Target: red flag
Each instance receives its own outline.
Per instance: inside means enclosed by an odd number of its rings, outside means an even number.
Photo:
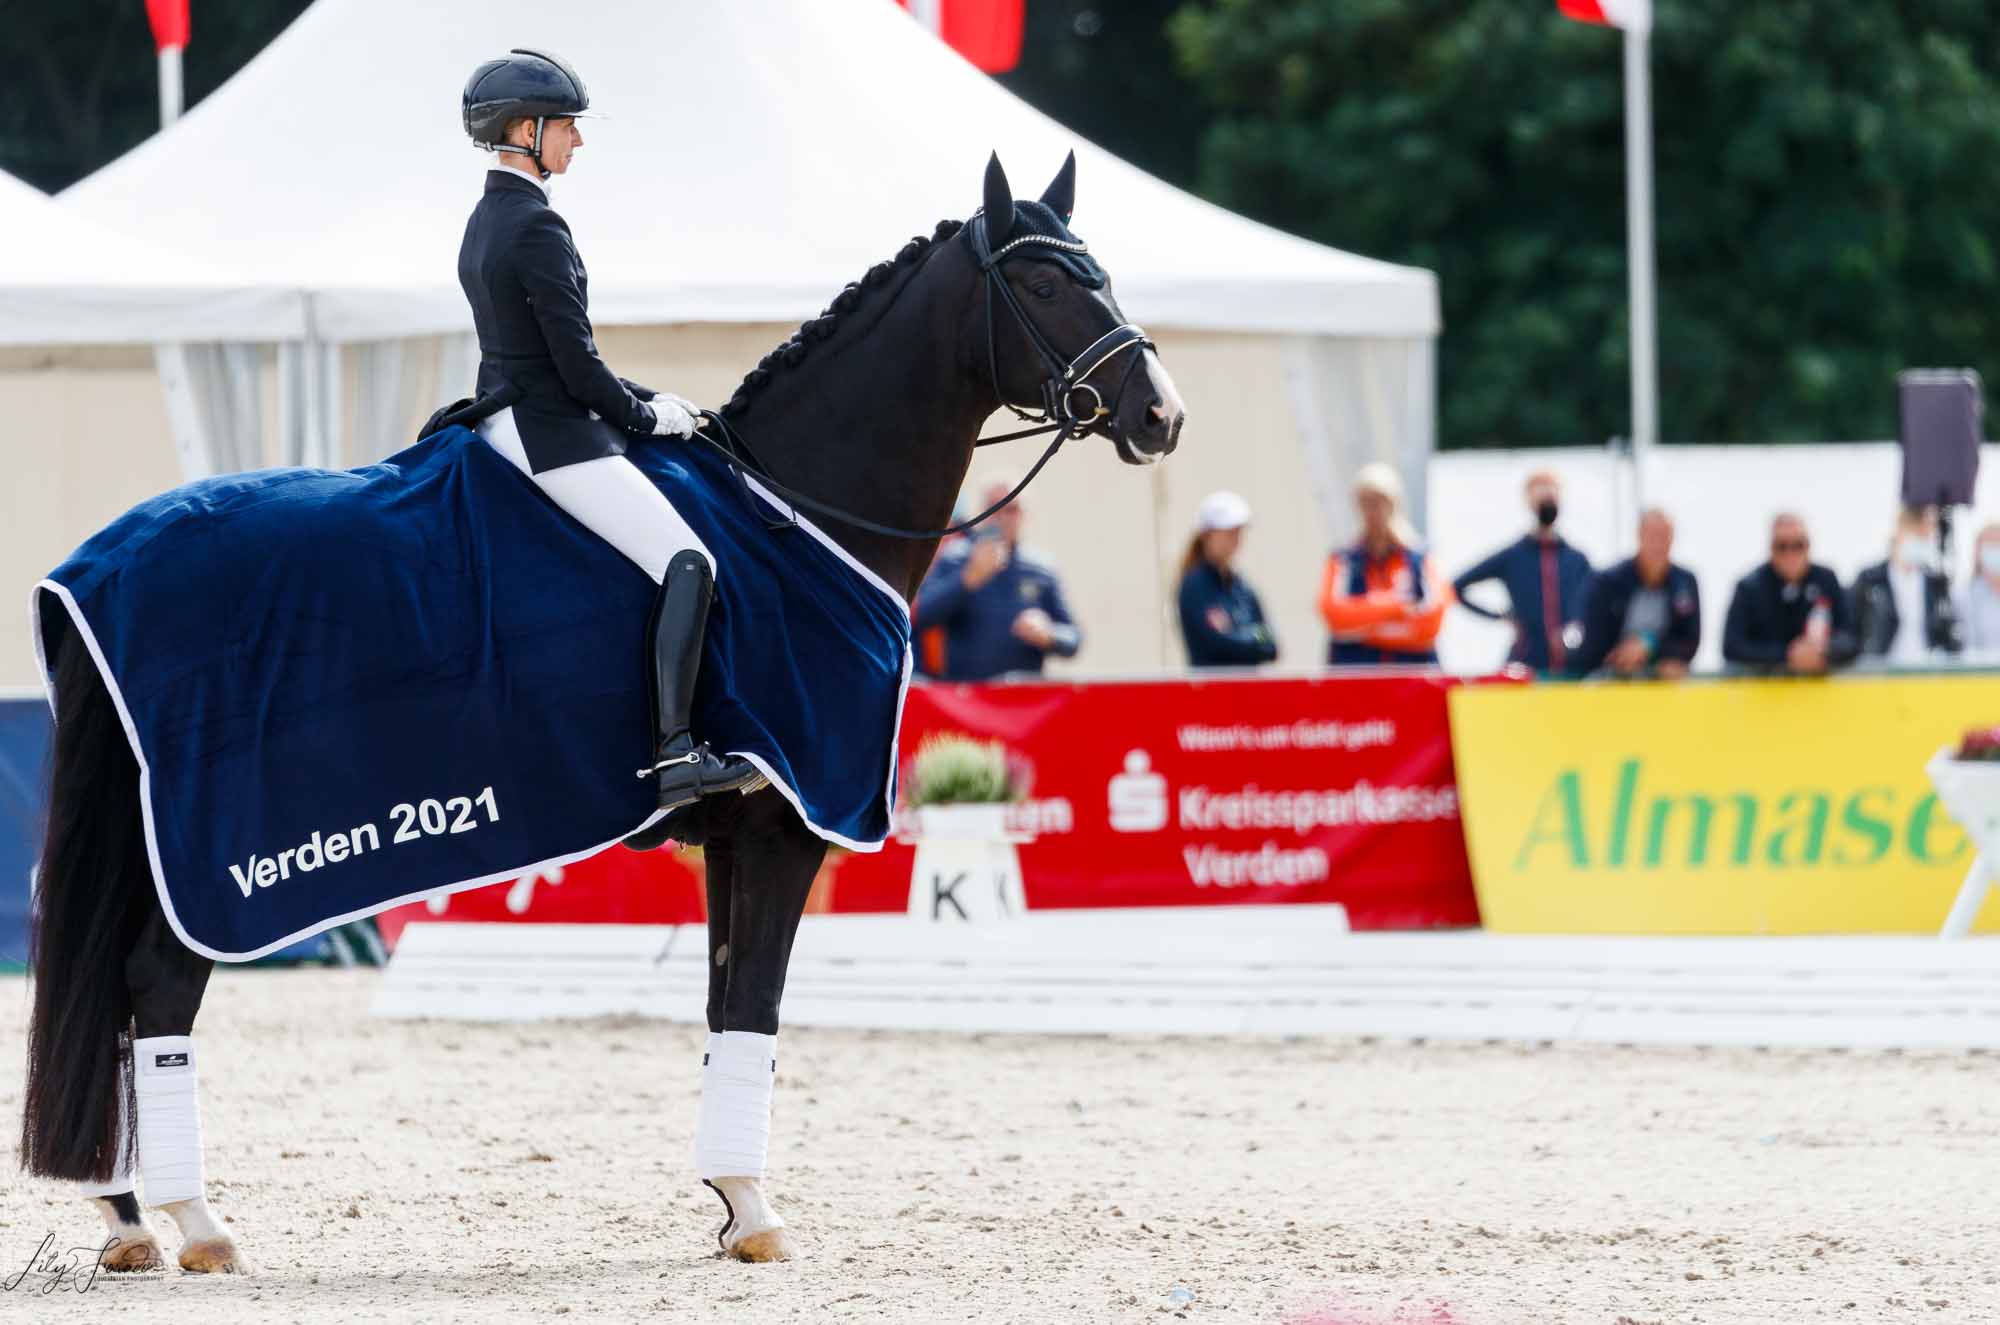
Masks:
[[[1651,25],[1651,0],[1557,0],[1557,7],[1564,16],[1581,21],[1647,32]]]
[[[189,41],[191,24],[190,19],[189,0],[146,0],[146,8],[158,50],[185,48]]]
[[[1025,0],[897,0],[901,4],[968,61],[986,73],[1008,72],[1018,64],[1023,38]]]

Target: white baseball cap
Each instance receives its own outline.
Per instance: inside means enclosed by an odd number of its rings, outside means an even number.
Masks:
[[[1227,490],[1219,490],[1207,496],[1200,504],[1197,514],[1197,525],[1200,532],[1235,530],[1247,525],[1251,517],[1251,510],[1246,500],[1237,493]]]

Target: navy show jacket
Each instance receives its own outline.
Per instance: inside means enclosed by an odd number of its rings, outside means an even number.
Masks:
[[[1066,604],[1052,564],[1016,543],[1006,564],[975,591],[965,588],[962,575],[974,541],[964,539],[940,551],[919,591],[913,609],[913,628],[918,634],[938,627],[944,631],[944,671],[941,680],[976,681],[1014,672],[1039,673],[1043,667],[1045,652],[1012,634],[1014,620],[1026,609],[1041,608],[1054,622],[1054,636],[1049,651],[1065,657],[1076,655],[1082,639]]]
[[[628,438],[653,432],[655,413],[645,400],[654,393],[617,378],[598,356],[587,308],[587,275],[568,228],[536,182],[510,169],[488,170],[484,192],[467,223],[458,259],[458,277],[470,304],[481,355],[475,396],[510,403],[523,446],[534,472],[624,453]]]
[[[1240,574],[1225,574],[1206,559],[1200,559],[1183,575],[1178,592],[1179,619],[1190,664],[1197,667],[1258,664],[1275,660],[1278,650],[1257,596]]]
[[[1636,558],[1629,558],[1593,575],[1586,592],[1583,612],[1584,638],[1568,661],[1572,675],[1585,675],[1602,667],[1610,651],[1625,637],[1625,620],[1632,599],[1642,587]],[[1663,588],[1667,602],[1667,622],[1658,639],[1653,642],[1652,661],[1673,660],[1691,664],[1701,640],[1701,613],[1698,582],[1692,571],[1670,562]]]

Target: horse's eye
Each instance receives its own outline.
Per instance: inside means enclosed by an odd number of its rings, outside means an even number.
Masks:
[[[1044,281],[1032,286],[1032,293],[1038,298],[1045,300],[1052,299],[1055,293],[1055,288],[1052,282]]]

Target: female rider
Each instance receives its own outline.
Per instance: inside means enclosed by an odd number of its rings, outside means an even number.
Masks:
[[[631,438],[693,435],[697,408],[678,396],[650,391],[613,375],[597,354],[587,308],[587,277],[567,225],[550,204],[549,179],[566,172],[582,139],[576,123],[590,105],[582,79],[563,60],[545,53],[518,49],[478,66],[463,89],[462,108],[466,133],[497,157],[466,227],[458,261],[459,281],[471,305],[481,352],[476,401],[453,419],[477,424],[479,433],[559,506],[638,565],[659,585],[652,637],[655,765],[660,809],[670,810],[717,792],[741,790],[761,776],[745,759],[719,757],[691,736],[689,717],[715,573],[712,555],[664,496],[623,454]],[[645,850],[665,841],[664,816],[626,845]]]

